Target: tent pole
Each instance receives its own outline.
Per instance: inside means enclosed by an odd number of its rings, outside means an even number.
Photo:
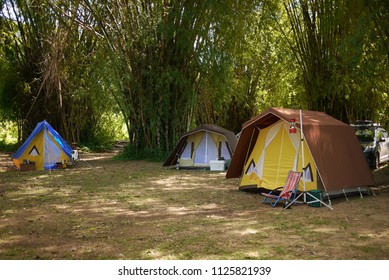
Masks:
[[[177,153],[176,154],[174,160],[173,158],[173,163],[176,158],[176,169],[178,164],[178,168],[179,166],[179,158],[181,153],[182,155],[182,151],[185,144],[185,148],[188,142],[187,141],[188,137],[187,136],[184,142],[183,140],[183,142],[179,148]]]
[[[208,156],[207,158],[208,146],[208,132],[205,132],[206,139],[205,137],[206,144],[205,149],[205,154],[204,156],[205,162],[203,163],[207,164]]]
[[[302,203],[308,204],[310,203],[319,202],[332,210],[333,210],[332,206],[323,202],[321,199],[319,199],[306,191],[306,184],[304,176],[304,169],[305,165],[304,160],[304,142],[303,125],[302,114],[302,110],[301,108],[299,112],[300,116],[300,136],[301,142],[302,162],[302,177],[301,177],[303,181],[303,192],[300,194],[292,201],[286,205],[285,205],[283,209],[285,209],[289,208],[292,204],[297,202],[298,199],[302,196],[303,196],[303,202],[299,202]],[[307,200],[307,195],[314,199],[308,203]]]
[[[331,207],[332,205],[328,191],[327,192],[328,203]]]
[[[303,200],[305,204],[306,202],[306,183],[304,177],[304,172],[303,168],[305,167],[304,158],[304,139],[303,128],[302,115],[302,111],[300,108],[300,139],[301,143],[302,161],[302,175],[304,191],[304,198]]]

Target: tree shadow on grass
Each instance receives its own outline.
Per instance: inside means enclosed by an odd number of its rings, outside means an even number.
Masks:
[[[225,180],[225,173],[207,171],[163,169],[159,163],[137,161],[115,161],[107,157],[88,159],[91,167],[81,165],[77,168],[44,172],[11,172],[1,174],[0,188],[5,191],[0,198],[0,259],[244,259],[373,259],[388,257],[388,245],[384,241],[389,231],[386,221],[388,217],[387,204],[389,199],[387,194],[360,200],[353,199],[349,203],[338,201],[333,211],[327,209],[297,206],[285,212],[279,207],[273,208],[262,204],[260,195],[239,192],[236,180]],[[357,244],[351,250],[347,242]],[[376,248],[376,250],[366,250],[362,248]],[[377,210],[382,215],[373,215]]]

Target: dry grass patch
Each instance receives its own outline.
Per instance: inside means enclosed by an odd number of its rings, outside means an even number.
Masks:
[[[110,155],[97,155],[98,157],[85,158],[92,167],[80,162],[79,168],[53,171],[19,172],[14,171],[0,172],[0,259],[7,259],[389,259],[389,231],[388,218],[389,193],[384,186],[377,191],[377,195],[363,198],[352,197],[348,203],[342,198],[333,200],[334,210],[304,206],[296,206],[286,211],[261,204],[260,196],[237,191],[236,180],[225,180],[225,173],[188,170],[173,170],[161,168],[160,164],[140,161],[123,162],[111,160]],[[380,179],[387,180],[384,173]]]

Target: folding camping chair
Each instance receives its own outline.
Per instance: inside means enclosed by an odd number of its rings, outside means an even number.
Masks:
[[[276,188],[269,193],[261,193],[264,197],[262,203],[268,203],[273,207],[275,207],[278,202],[284,202],[286,206],[287,204],[295,199],[300,179],[302,175],[302,172],[290,171],[289,170],[288,176],[287,178],[284,186]],[[280,193],[277,195],[273,193],[278,190],[279,190],[282,189]],[[291,198],[292,196],[293,194],[293,198]]]
[[[72,150],[71,155],[71,162],[74,167],[76,167],[77,163],[79,159],[78,152],[78,150]]]
[[[90,167],[92,167],[87,161],[80,159],[79,155],[78,150],[72,150],[72,154],[71,161],[73,167],[77,167],[77,165],[80,160],[84,162],[84,163]]]

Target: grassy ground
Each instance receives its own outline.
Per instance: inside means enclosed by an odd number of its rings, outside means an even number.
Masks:
[[[389,259],[389,168],[384,168],[374,174],[378,185],[375,196],[353,197],[347,202],[343,197],[332,201],[334,209],[309,207],[305,205],[295,206],[288,210],[262,205],[260,195],[239,192],[235,180],[225,180],[225,173],[205,171],[180,171],[161,168],[161,164],[138,161],[125,162],[112,160],[111,155],[99,154],[84,157],[91,166],[82,161],[77,168],[52,171],[39,171],[29,172],[5,171],[4,163],[8,156],[2,155],[3,167],[0,171],[0,259]]]

